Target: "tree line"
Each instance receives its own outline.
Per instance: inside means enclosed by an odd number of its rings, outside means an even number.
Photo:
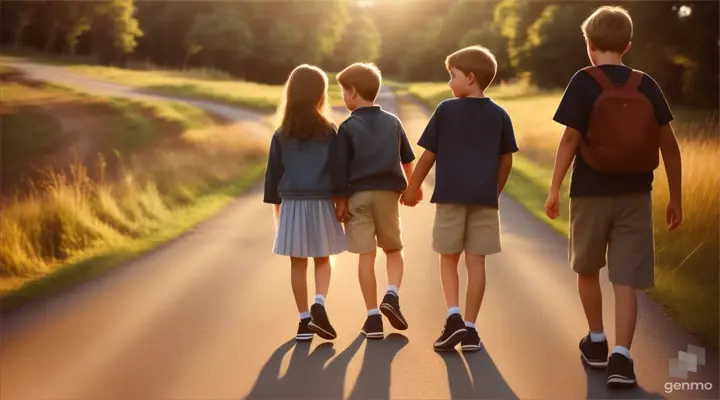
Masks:
[[[147,62],[167,68],[211,67],[225,71],[239,78],[268,83],[282,82],[293,67],[300,63],[312,63],[329,70],[337,70],[350,63],[358,60],[375,62],[386,76],[401,80],[425,81],[448,79],[443,63],[445,56],[460,47],[480,43],[494,51],[499,63],[498,80],[528,79],[541,88],[562,88],[576,70],[588,64],[580,23],[597,7],[608,3],[593,1],[461,0],[425,1],[404,1],[376,0],[372,7],[356,0],[321,0],[246,2],[179,1],[171,2],[146,2],[131,0],[107,0],[100,2],[48,1],[3,1],[2,6],[3,23],[0,29],[0,38],[4,46],[29,48],[46,53],[95,57],[98,62],[108,65],[127,65],[134,62]],[[612,4],[624,6],[634,18],[634,46],[625,61],[654,75],[673,102],[695,106],[718,107],[719,8],[716,1],[619,1]]]

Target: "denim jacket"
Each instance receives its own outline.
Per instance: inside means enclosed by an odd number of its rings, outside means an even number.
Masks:
[[[336,133],[334,129],[327,137],[312,138],[304,141],[282,135],[279,131],[273,135],[271,143],[265,177],[264,203],[281,204],[282,199],[330,199],[337,193],[337,179]]]

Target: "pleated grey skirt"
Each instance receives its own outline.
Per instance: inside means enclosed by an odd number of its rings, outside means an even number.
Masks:
[[[345,234],[342,225],[336,220],[334,204],[331,199],[283,199],[281,204],[277,231],[274,244],[273,253],[286,256],[302,258],[315,257],[326,257],[344,252],[347,246]]]

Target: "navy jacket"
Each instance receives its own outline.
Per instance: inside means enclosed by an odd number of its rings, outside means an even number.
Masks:
[[[338,171],[336,154],[337,140],[336,132],[334,130],[327,135],[303,141],[283,135],[276,131],[272,138],[265,176],[264,203],[281,204],[282,199],[325,199],[332,198],[337,192]]]
[[[337,138],[338,143],[337,150],[340,179],[339,177],[340,193],[348,195],[358,191],[373,190],[389,190],[402,192],[408,187],[401,164],[407,164],[413,161],[415,157],[401,122],[396,116],[383,110],[378,106],[357,108],[339,127]]]

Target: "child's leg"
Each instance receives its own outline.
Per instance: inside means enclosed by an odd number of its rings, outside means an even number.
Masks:
[[[324,305],[329,288],[331,277],[331,272],[330,257],[314,257],[315,271],[315,285],[316,291],[315,302]]]
[[[311,316],[312,320],[308,326],[310,330],[319,336],[325,339],[330,340],[335,339],[337,335],[335,330],[330,322],[325,306],[325,298],[328,292],[331,275],[331,270],[329,257],[314,257],[315,269],[316,294],[314,303],[311,308]]]
[[[499,212],[498,208],[482,206],[468,206],[465,245],[465,260],[468,278],[467,285],[465,320],[467,326],[474,329],[486,288],[486,256],[502,252],[499,222]]]
[[[465,253],[465,261],[467,272],[467,288],[465,310],[464,317],[467,326],[474,328],[485,292],[486,284],[485,256]]]
[[[377,302],[377,286],[374,268],[376,255],[376,250],[373,250],[359,255],[358,277],[363,297],[368,311],[376,311],[378,315],[379,313]]]
[[[602,314],[602,296],[599,280],[599,273],[606,263],[606,253],[608,238],[612,221],[612,198],[592,197],[584,198],[571,198],[570,207],[569,257],[572,269],[578,274],[577,282],[579,296],[588,322],[589,332],[580,342],[579,346],[583,360],[592,367],[603,368],[607,366],[608,360],[608,344],[603,327]]]
[[[408,325],[400,309],[399,293],[404,269],[404,263],[402,251],[403,247],[401,236],[401,225],[399,207],[400,193],[393,191],[377,191],[374,196],[373,207],[373,216],[375,223],[378,247],[382,248],[386,256],[386,270],[388,285],[379,308],[395,329],[402,330],[408,329]]]
[[[404,262],[402,250],[384,250],[386,257],[386,269],[388,285],[388,291],[393,293],[397,296],[399,293],[399,289],[401,285],[404,271]]]
[[[615,215],[609,241],[608,254],[609,279],[613,283],[615,296],[616,332],[616,346],[613,352],[618,352],[630,358],[630,351],[637,320],[637,290],[650,288],[654,287],[654,246],[651,193],[637,195],[623,196],[615,198]]]
[[[399,205],[400,193],[393,191],[374,191],[373,212],[373,217],[375,221],[377,240],[377,246],[383,249],[386,255],[386,269],[388,284],[387,292],[399,297],[399,290],[402,280],[404,269],[404,261],[402,252],[403,246]]]
[[[372,210],[374,191],[363,191],[352,194],[348,201],[348,209],[352,217],[345,225],[348,251],[355,254],[359,254],[358,269],[358,279],[366,306],[368,310],[377,310],[377,293],[374,267],[377,243],[375,237],[376,230]]]
[[[455,314],[460,314],[459,305],[459,284],[458,265],[460,257],[460,253],[456,254],[442,254],[440,257],[440,269],[441,283],[443,290],[446,305],[448,309],[448,315]]]
[[[629,357],[630,353],[629,349],[631,346],[635,330],[637,318],[637,298],[636,289],[631,286],[614,284],[615,301],[616,337],[616,346],[613,351],[621,353]]]
[[[291,284],[298,311],[301,319],[309,317],[307,281],[307,270],[308,260],[305,258],[299,258],[291,257]]]
[[[579,295],[588,323],[590,333],[600,333],[604,332],[602,309],[602,294],[599,279],[599,270],[593,273],[581,274],[577,274],[577,285]]]

